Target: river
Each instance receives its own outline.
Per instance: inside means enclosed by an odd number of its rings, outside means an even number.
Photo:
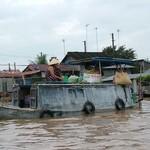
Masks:
[[[25,120],[0,120],[0,150],[54,150],[149,150],[150,148],[150,101],[142,101],[142,105],[141,109],[137,108],[131,109],[127,109],[124,111],[114,111],[102,113],[96,113],[95,115],[87,116],[79,116],[67,118],[47,119]]]

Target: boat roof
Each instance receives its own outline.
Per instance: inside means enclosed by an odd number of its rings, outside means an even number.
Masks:
[[[91,58],[76,60],[67,62],[68,65],[82,65],[88,62],[106,62],[115,63],[116,65],[119,64],[131,64],[132,62],[132,60],[128,59],[115,58],[103,57],[91,57]]]
[[[110,66],[103,67],[104,70],[113,69],[115,69],[117,67],[114,65]],[[124,68],[125,67],[127,69],[132,68],[136,68],[133,66],[129,65],[121,64],[121,67]]]

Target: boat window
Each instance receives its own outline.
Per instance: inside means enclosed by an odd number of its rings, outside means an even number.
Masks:
[[[82,89],[77,89],[76,92],[77,98],[83,98],[84,96],[84,90]]]
[[[69,89],[69,96],[72,98],[76,98],[77,97],[75,89]]]
[[[84,90],[82,89],[69,89],[69,96],[73,98],[84,98],[85,97],[84,94]]]

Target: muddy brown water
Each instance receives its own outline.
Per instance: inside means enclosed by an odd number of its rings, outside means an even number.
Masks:
[[[26,120],[0,120],[0,150],[54,150],[149,150],[150,148],[150,101],[142,101],[142,108],[127,109],[124,111],[114,111],[102,113],[98,113],[94,115],[88,116],[81,116],[66,118],[48,119]]]

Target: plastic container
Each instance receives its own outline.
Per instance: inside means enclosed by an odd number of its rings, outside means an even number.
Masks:
[[[132,99],[134,104],[137,102],[136,93],[132,93]]]
[[[68,76],[64,75],[66,76],[63,76],[64,79],[63,80],[64,82],[68,82]]]

